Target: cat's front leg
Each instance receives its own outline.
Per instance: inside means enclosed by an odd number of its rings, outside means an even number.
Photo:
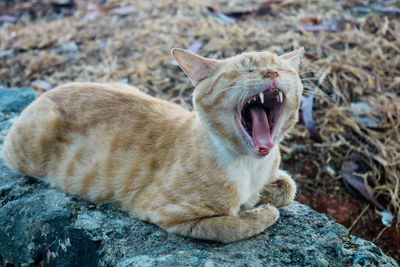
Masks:
[[[260,198],[260,194],[254,194],[252,197],[240,206],[240,211],[243,211],[251,209],[255,207],[257,203],[259,203]]]
[[[265,185],[261,194],[260,200],[257,205],[268,203],[276,207],[280,207],[288,205],[293,202],[295,197],[297,188],[295,183],[289,174],[281,170],[278,169],[276,179],[273,179],[272,182]]]
[[[168,217],[165,217],[156,224],[167,230],[167,231],[198,239],[203,239],[227,243],[233,242],[251,237],[261,233],[276,222],[279,217],[279,212],[277,208],[269,204],[265,204],[252,209],[243,211],[236,215],[216,215],[191,219],[189,214],[177,216],[179,214],[170,213]],[[186,220],[178,220],[183,217],[186,217]],[[196,207],[192,207],[192,211],[196,209]],[[181,207],[176,208],[181,209]]]

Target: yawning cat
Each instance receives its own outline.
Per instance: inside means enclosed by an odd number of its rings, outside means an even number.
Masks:
[[[10,130],[3,147],[3,156],[10,167],[24,174],[36,177],[48,177],[55,186],[71,194],[76,194],[94,201],[113,201],[139,219],[151,222],[171,232],[195,238],[213,240],[227,243],[254,236],[273,224],[279,217],[278,207],[292,203],[296,190],[296,185],[287,173],[278,169],[280,162],[279,143],[296,122],[303,88],[297,72],[300,59],[303,53],[302,48],[280,56],[267,52],[255,52],[245,53],[223,60],[207,59],[181,49],[172,50],[173,56],[195,86],[193,97],[194,111],[190,112],[175,104],[149,96],[130,86],[119,84],[71,83],[63,85],[42,95],[24,110]]]

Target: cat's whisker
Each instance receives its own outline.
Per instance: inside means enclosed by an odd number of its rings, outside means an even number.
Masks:
[[[337,102],[334,99],[322,90],[323,87],[328,88],[335,94],[335,90],[331,84],[327,81],[325,79],[329,73],[329,69],[326,69],[321,72],[322,71],[311,71],[305,72],[303,73],[308,73],[312,72],[315,74],[319,73],[319,77],[309,77],[301,78],[300,80],[302,81],[305,92],[304,90],[305,95],[309,94],[313,94],[321,96],[323,96],[331,102],[333,103]]]
[[[237,95],[241,94],[240,95],[240,97],[238,99],[238,104],[237,108],[241,106],[241,104],[242,106],[245,100],[247,95],[247,91],[238,91],[232,95],[231,98],[235,99]],[[225,103],[224,108],[225,111],[226,109],[226,107],[228,103]]]
[[[243,106],[246,99],[246,92],[247,94],[246,90],[240,97],[238,103],[238,108]]]
[[[236,98],[237,95],[243,93],[243,91],[238,91],[236,92],[232,95],[230,97],[231,99],[234,98],[232,99]],[[227,110],[227,105],[233,101],[226,101],[223,108],[225,110]]]
[[[330,96],[323,91],[318,85],[311,83],[304,83],[303,86],[305,90],[303,91],[303,95],[308,96],[312,94],[316,95],[317,96],[323,96],[333,103],[336,103],[336,101]]]

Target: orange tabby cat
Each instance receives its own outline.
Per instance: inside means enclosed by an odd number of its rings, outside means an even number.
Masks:
[[[303,52],[302,48],[281,56],[266,52],[245,53],[225,60],[206,59],[181,49],[174,49],[171,53],[195,86],[193,98],[194,111],[190,112],[175,104],[151,97],[130,86],[119,84],[71,83],[63,85],[41,96],[24,110],[10,130],[3,147],[3,156],[9,166],[22,173],[36,177],[48,177],[54,185],[68,193],[77,194],[94,201],[114,201],[139,219],[151,222],[171,232],[195,238],[214,240],[227,243],[254,236],[273,224],[279,217],[278,207],[292,203],[296,190],[296,185],[287,173],[278,169],[280,162],[279,143],[296,122],[303,88],[297,72],[299,62]]]

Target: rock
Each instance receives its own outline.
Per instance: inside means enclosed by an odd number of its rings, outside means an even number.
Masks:
[[[0,111],[7,112],[21,112],[27,106],[36,98],[36,94],[33,89],[29,88],[9,89],[4,88],[0,88]]]
[[[387,256],[371,242],[349,235],[346,228],[338,224],[329,216],[317,213],[308,207],[297,202],[280,209],[281,216],[277,223],[263,233],[252,238],[227,245],[218,243],[192,239],[168,233],[157,226],[136,220],[112,204],[95,204],[75,196],[69,196],[41,181],[14,173],[0,159],[0,265],[13,264],[32,264],[40,266],[212,266],[393,266],[399,266],[394,259]],[[0,113],[0,128],[2,133],[6,131],[13,121],[13,116]]]
[[[93,266],[97,265],[99,260],[96,246],[86,232],[73,227],[71,220],[73,210],[68,209],[69,198],[59,191],[48,191],[48,185],[43,183],[39,183],[33,178],[25,178],[20,175],[6,171],[3,162],[0,166],[1,171],[0,194],[0,259],[2,258],[5,263],[24,263],[30,264],[44,262],[49,266],[82,266],[86,265]]]

